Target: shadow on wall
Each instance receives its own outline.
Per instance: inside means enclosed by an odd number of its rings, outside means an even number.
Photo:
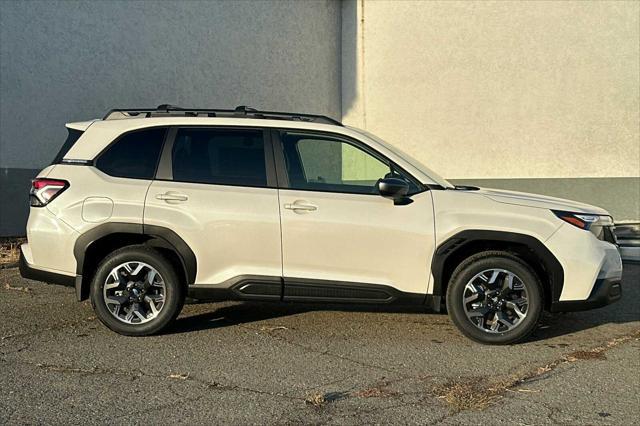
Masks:
[[[363,55],[358,56],[358,48],[363,49],[362,39],[358,44],[358,15],[357,11],[358,7],[358,0],[347,0],[342,2],[341,39],[341,105],[342,117],[348,116],[350,112],[355,106],[359,85],[361,90],[364,83],[364,73],[361,73],[361,81],[358,81],[358,69],[362,69],[364,57]],[[359,123],[363,128],[365,123]]]
[[[29,192],[31,179],[35,178],[40,169],[4,168],[0,168],[0,194],[3,200],[0,204],[0,236],[5,237],[20,237],[24,236],[29,212]]]

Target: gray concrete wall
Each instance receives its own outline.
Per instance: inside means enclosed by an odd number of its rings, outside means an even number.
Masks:
[[[620,178],[539,178],[485,179],[452,179],[451,182],[457,185],[467,185],[534,193],[574,200],[606,208],[617,223],[625,221],[637,221],[640,216],[640,178],[626,177]]]
[[[100,117],[109,109],[115,107],[151,107],[166,103],[189,107],[231,107],[244,104],[260,108],[326,114],[335,118],[341,118],[340,93],[340,3],[328,0],[316,1],[116,2],[26,2],[0,1],[0,201],[0,235],[23,234],[26,217],[28,179],[52,160],[67,134],[63,123]]]

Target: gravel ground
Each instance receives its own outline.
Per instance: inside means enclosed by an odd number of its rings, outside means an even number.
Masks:
[[[0,270],[0,424],[46,423],[87,424],[185,423],[190,424],[305,423],[354,424],[366,423],[475,424],[637,424],[640,414],[640,265],[625,265],[622,301],[595,311],[546,316],[532,338],[521,344],[503,347],[479,346],[460,335],[445,315],[424,313],[421,309],[379,309],[317,305],[291,305],[243,303],[218,303],[187,305],[173,328],[163,335],[145,338],[127,338],[110,332],[97,321],[88,303],[75,303],[73,289],[23,280],[16,269]]]

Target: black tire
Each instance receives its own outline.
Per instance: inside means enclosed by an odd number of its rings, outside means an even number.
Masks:
[[[538,276],[528,264],[519,258],[506,252],[498,251],[488,251],[476,254],[466,259],[456,268],[451,277],[447,291],[446,302],[448,313],[453,322],[464,335],[479,343],[496,345],[511,344],[526,338],[535,330],[543,310],[543,290]],[[494,268],[512,272],[518,277],[526,289],[528,296],[528,303],[526,315],[516,326],[509,330],[492,332],[484,331],[467,317],[463,300],[466,284],[481,272]]]
[[[91,303],[98,319],[110,329],[120,334],[128,336],[143,336],[155,334],[166,328],[179,314],[184,303],[185,295],[185,290],[171,262],[154,249],[141,245],[129,246],[114,251],[104,258],[98,267],[91,283],[90,292]],[[160,275],[164,282],[164,304],[155,318],[141,324],[131,324],[121,321],[112,314],[105,301],[103,290],[108,276],[113,268],[128,262],[142,262],[154,268]]]

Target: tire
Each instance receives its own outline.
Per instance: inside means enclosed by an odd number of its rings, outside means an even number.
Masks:
[[[529,265],[519,258],[506,252],[498,251],[488,251],[473,255],[462,262],[453,272],[446,295],[446,304],[449,315],[454,323],[463,334],[475,341],[485,344],[501,345],[514,343],[527,337],[535,330],[543,310],[543,292],[539,278]]]
[[[128,336],[143,336],[155,334],[166,328],[179,314],[184,303],[185,291],[172,264],[157,251],[145,246],[140,245],[121,248],[109,254],[99,265],[91,283],[90,292],[90,300],[97,317],[108,328],[120,334]]]

